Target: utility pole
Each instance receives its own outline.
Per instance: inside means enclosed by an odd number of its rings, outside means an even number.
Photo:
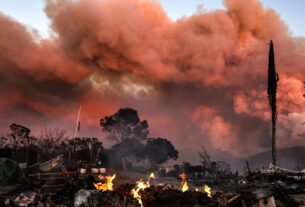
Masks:
[[[272,129],[272,161],[273,165],[276,165],[276,129],[277,111],[276,99],[277,87],[277,83],[279,80],[278,74],[276,72],[274,58],[274,52],[273,43],[271,40],[270,42],[269,58],[268,71],[268,87],[267,91],[269,102],[270,107],[271,109]]]

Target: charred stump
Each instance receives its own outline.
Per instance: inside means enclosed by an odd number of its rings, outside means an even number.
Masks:
[[[272,122],[272,160],[274,165],[276,165],[276,130],[277,110],[276,99],[277,87],[277,83],[279,80],[278,74],[276,72],[274,58],[274,54],[273,43],[271,40],[270,45],[269,55],[268,74],[268,87],[267,92],[270,106],[272,114],[271,116]]]

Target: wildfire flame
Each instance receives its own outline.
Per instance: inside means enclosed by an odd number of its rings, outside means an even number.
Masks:
[[[181,186],[181,191],[184,192],[188,190],[189,188],[187,182],[185,181],[186,179],[186,175],[183,173],[178,176],[182,179]]]
[[[178,176],[184,181],[186,178],[186,174],[183,173]]]
[[[99,176],[99,177],[100,180],[104,180],[105,178],[106,182],[104,183],[101,182],[97,183],[93,183],[93,184],[98,191],[102,190],[103,191],[113,191],[113,184],[112,182],[116,175],[114,173],[113,176],[109,176],[103,177],[105,176]]]
[[[212,192],[211,188],[207,185],[204,185],[204,191],[207,193],[208,197],[212,197]]]
[[[151,173],[147,181],[146,182],[141,180],[136,182],[137,184],[137,186],[131,190],[131,195],[136,199],[137,199],[139,204],[143,207],[143,203],[141,199],[141,195],[139,193],[140,191],[150,187],[150,183],[149,182],[151,178],[155,179],[154,173]]]
[[[149,177],[148,182],[151,178],[154,179],[155,179],[155,176],[153,172],[152,172]]]
[[[183,192],[187,191],[189,187],[188,186],[187,182],[185,181],[183,184],[183,185],[181,189],[182,193]]]

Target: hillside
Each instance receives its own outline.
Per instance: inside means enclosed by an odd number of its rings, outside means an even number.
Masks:
[[[279,149],[277,151],[277,165],[280,167],[295,170],[299,167],[301,170],[305,168],[305,145],[300,147],[287,148]],[[271,150],[263,152],[262,152],[249,157],[249,158],[241,160],[235,161],[237,162],[232,163],[232,167],[234,170],[238,170],[240,172],[244,172],[245,161],[248,160],[250,167],[251,170],[259,169],[263,167],[267,168],[271,162]]]

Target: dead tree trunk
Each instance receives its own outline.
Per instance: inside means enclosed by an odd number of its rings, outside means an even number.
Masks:
[[[276,72],[274,58],[274,54],[273,43],[271,40],[270,45],[269,56],[268,75],[268,87],[267,91],[268,95],[269,103],[271,109],[272,115],[271,113],[272,125],[272,161],[275,166],[276,164],[276,126],[277,114],[276,99],[277,87],[277,83],[279,80],[278,74]]]

